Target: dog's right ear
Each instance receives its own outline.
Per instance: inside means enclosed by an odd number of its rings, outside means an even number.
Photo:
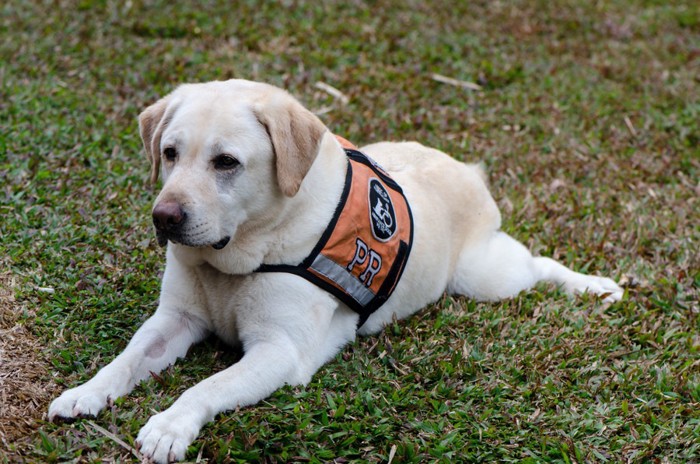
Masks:
[[[147,108],[138,117],[140,135],[143,143],[146,154],[151,164],[151,183],[155,184],[159,175],[160,167],[160,142],[163,131],[167,125],[167,121],[164,117],[170,102],[170,96],[166,96]]]
[[[294,196],[300,188],[302,182],[318,154],[322,137],[328,130],[324,124],[312,113],[306,109],[296,100],[288,94],[275,92],[268,98],[258,102],[254,110],[256,116],[267,132],[270,137],[276,160],[276,167],[278,184],[283,194],[288,197]]]

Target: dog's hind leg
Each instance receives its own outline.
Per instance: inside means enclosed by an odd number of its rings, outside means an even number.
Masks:
[[[561,287],[569,294],[591,293],[602,296],[605,301],[616,301],[622,299],[623,291],[612,279],[604,277],[585,275],[572,270],[550,258],[542,257],[533,257],[528,249],[504,232],[496,231],[477,246],[473,245],[462,250],[453,276],[448,286],[448,292],[470,296],[478,300],[492,301],[514,296],[542,281],[551,282]]]

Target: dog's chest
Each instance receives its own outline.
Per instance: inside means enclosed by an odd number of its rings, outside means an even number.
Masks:
[[[196,272],[199,282],[198,286],[203,308],[210,327],[215,335],[231,346],[236,346],[240,345],[238,317],[238,313],[250,298],[249,291],[245,290],[251,286],[245,284],[251,277],[225,274],[206,264],[197,268]]]

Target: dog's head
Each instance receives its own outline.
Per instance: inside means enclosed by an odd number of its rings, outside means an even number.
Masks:
[[[248,221],[261,221],[273,216],[286,197],[295,196],[318,153],[321,140],[327,130],[323,123],[286,92],[273,86],[241,80],[182,85],[173,92],[149,107],[139,117],[139,127],[146,153],[152,164],[151,181],[156,182],[160,171],[163,177],[163,187],[157,198],[152,212],[159,243],[164,246],[169,241],[190,247],[206,247],[223,248],[236,233],[239,227]]]

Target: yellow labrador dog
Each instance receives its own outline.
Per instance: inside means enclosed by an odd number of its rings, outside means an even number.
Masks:
[[[181,460],[202,426],[223,411],[254,404],[286,384],[304,384],[358,334],[373,334],[395,318],[406,318],[448,292],[486,301],[511,297],[541,281],[552,282],[571,294],[590,292],[610,301],[620,300],[624,291],[611,279],[580,274],[551,259],[533,256],[525,247],[499,229],[501,218],[479,167],[459,162],[441,152],[413,142],[372,144],[359,150],[375,161],[367,161],[329,132],[324,124],[285,91],[269,85],[242,80],[183,85],[145,110],[139,117],[140,133],[152,167],[152,180],[162,173],[163,187],[154,204],[153,217],[159,242],[168,248],[159,306],[154,315],[138,330],[125,350],[84,385],[68,390],[50,404],[49,419],[54,420],[96,415],[110,401],[130,392],[136,384],[184,357],[189,347],[213,333],[226,342],[243,348],[244,355],[238,363],[190,388],[166,410],[151,417],[136,439],[143,455],[157,462]],[[337,219],[349,187],[368,198],[355,221],[370,223],[372,239],[352,237],[354,220]],[[351,234],[343,246],[348,256],[331,259],[317,253],[336,221]],[[348,187],[349,171],[366,171],[367,176]],[[404,226],[400,247],[391,249],[391,237],[399,233]],[[376,288],[378,279],[388,284]]]

